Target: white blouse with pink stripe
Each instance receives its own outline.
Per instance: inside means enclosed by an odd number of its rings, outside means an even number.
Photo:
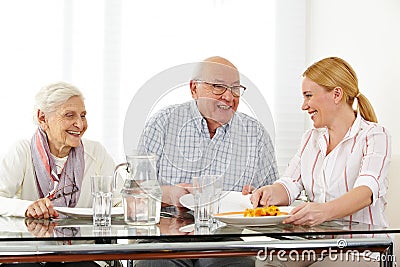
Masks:
[[[283,177],[276,182],[285,185],[291,204],[299,195],[304,188],[310,201],[322,203],[333,200],[341,196],[353,188],[364,185],[369,187],[373,193],[373,203],[369,206],[344,219],[382,226],[389,226],[383,213],[386,205],[385,197],[387,190],[387,177],[391,154],[391,137],[385,128],[377,124],[365,120],[358,114],[353,124],[341,142],[326,156],[329,137],[327,128],[313,129],[306,132],[303,136],[300,148],[289,164]]]

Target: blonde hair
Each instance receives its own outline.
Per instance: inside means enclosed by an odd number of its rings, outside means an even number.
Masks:
[[[344,96],[344,101],[352,107],[355,98],[357,98],[357,110],[366,121],[377,122],[377,118],[373,108],[370,102],[364,95],[360,93],[358,86],[358,80],[355,72],[351,66],[343,59],[336,57],[328,57],[317,62],[308,67],[303,74],[303,77],[306,77],[310,79],[321,86],[325,87],[327,91],[330,91],[337,87],[342,88]]]

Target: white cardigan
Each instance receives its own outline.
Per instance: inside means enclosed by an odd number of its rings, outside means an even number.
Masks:
[[[0,162],[0,215],[5,216],[18,216],[23,217],[27,208],[31,203],[39,198],[31,155],[30,144],[30,140],[22,140],[15,144],[4,156]],[[84,175],[81,188],[81,192],[76,207],[91,207],[92,203],[90,179],[91,175],[112,175],[114,170],[115,165],[112,158],[101,144],[97,142],[83,139],[85,167]]]

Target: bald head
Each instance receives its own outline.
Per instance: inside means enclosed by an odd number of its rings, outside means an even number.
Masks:
[[[213,56],[206,59],[199,63],[195,71],[194,75],[194,79],[201,80],[205,80],[211,82],[216,82],[224,80],[223,77],[218,78],[221,76],[226,75],[226,73],[231,73],[239,78],[238,71],[236,67],[228,60],[222,57],[218,56]]]
[[[230,61],[222,57],[218,56],[212,56],[214,57],[210,57],[202,61],[207,62],[209,62],[216,63],[224,65],[231,67],[235,69],[237,69]]]

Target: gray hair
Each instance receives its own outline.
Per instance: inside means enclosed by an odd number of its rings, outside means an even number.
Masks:
[[[34,121],[38,126],[39,124],[37,113],[39,109],[45,113],[51,112],[55,110],[69,99],[74,96],[78,96],[84,99],[83,95],[79,89],[73,85],[65,82],[57,82],[48,85],[44,87],[36,94],[35,99],[34,111],[33,118],[34,116]]]

